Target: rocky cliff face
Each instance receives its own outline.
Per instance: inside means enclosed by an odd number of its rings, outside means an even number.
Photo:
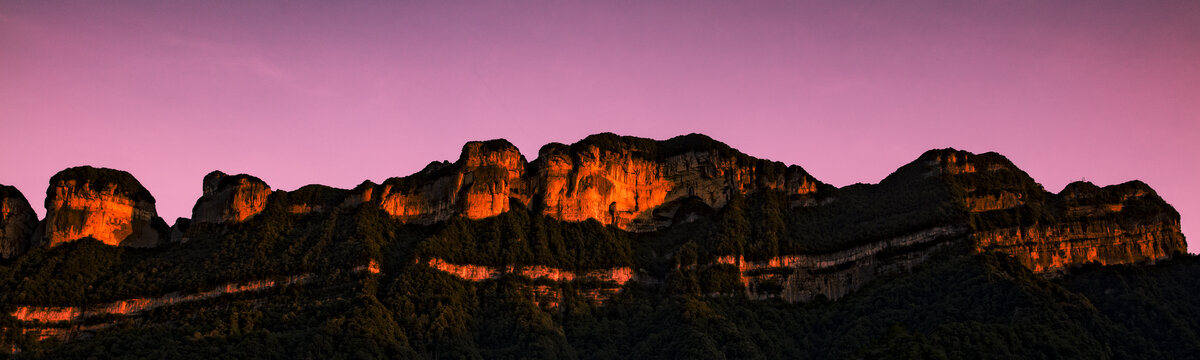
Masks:
[[[406,222],[425,224],[446,220],[454,216],[461,215],[471,219],[490,217],[509,210],[511,198],[527,201],[523,177],[527,162],[514,145],[504,140],[494,140],[483,142],[471,142],[464,145],[460,158],[454,163],[438,162],[432,163],[419,173],[403,178],[392,178],[377,186],[360,186],[346,202],[354,204],[372,201],[378,202],[381,209],[393,216]]]
[[[386,212],[406,222],[429,224],[461,215],[471,219],[485,218],[509,211],[514,204],[539,210],[546,215],[566,221],[594,220],[630,231],[652,231],[671,224],[674,216],[672,202],[688,198],[697,198],[713,208],[721,208],[733,195],[768,189],[788,192],[796,205],[812,205],[818,189],[831,187],[819,182],[799,167],[752,158],[702,135],[691,135],[663,141],[599,134],[572,145],[552,144],[543,147],[536,162],[529,164],[515,146],[503,140],[467,143],[456,163],[435,162],[416,174],[402,178],[392,178],[380,185],[366,184],[355,189],[345,203],[352,205],[375,201]]]
[[[689,197],[697,198],[713,208],[721,208],[735,195],[764,190],[778,190],[792,196],[797,204],[815,204],[813,196],[820,187],[827,187],[798,167],[752,158],[702,135],[693,135],[657,142],[608,134],[593,135],[574,145],[553,144],[543,147],[539,154],[531,184],[541,201],[537,206],[543,213],[567,221],[580,221],[591,219],[632,231],[653,231],[669,225],[674,216],[666,204]]]
[[[1086,182],[1071,183],[1058,194],[1048,193],[1030,177],[1001,155],[993,153],[975,154],[948,149],[928,152],[924,157],[951,187],[968,212],[970,224],[974,230],[971,238],[977,251],[999,251],[1010,255],[1033,270],[1039,272],[1053,271],[1085,263],[1117,264],[1150,261],[1167,257],[1178,252],[1186,252],[1186,243],[1180,229],[1178,213],[1143,182],[1135,181],[1101,188]]]
[[[67,169],[59,172],[51,179],[45,203],[47,216],[44,222],[42,244],[52,246],[86,237],[90,237],[110,245],[145,247],[157,246],[167,230],[165,222],[157,217],[154,198],[132,175],[123,171],[85,166]]]
[[[30,240],[37,226],[38,220],[36,214],[24,196],[15,187],[0,185],[0,258],[9,259],[24,253],[30,248]]]
[[[266,183],[255,177],[243,174],[231,176],[219,171],[213,171],[203,178],[203,194],[193,208],[193,214],[192,221],[196,223],[219,223],[228,222],[235,223],[244,221],[263,211],[266,207],[268,198],[272,191]]]
[[[1039,221],[1035,223],[982,229],[973,235],[977,247],[982,250],[992,250],[1007,253],[1035,271],[1052,271],[1083,263],[1097,262],[1105,265],[1150,261],[1167,257],[1174,253],[1186,251],[1186,242],[1181,232],[1178,214],[1161,200],[1153,190],[1143,183],[1135,181],[1101,188],[1090,183],[1078,182],[1070,184],[1059,194],[1051,198],[1047,211],[1056,221]]]

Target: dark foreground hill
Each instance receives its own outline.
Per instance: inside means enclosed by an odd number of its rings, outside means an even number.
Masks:
[[[570,145],[547,144],[531,163],[505,140],[467,143],[457,162],[434,162],[417,174],[342,190],[313,184],[294,191],[273,190],[257,177],[214,172],[206,177],[192,217],[169,226],[154,212],[154,199],[130,174],[111,169],[73,168],[54,176],[47,191],[47,219],[37,220],[24,197],[8,186],[3,192],[0,278],[1,342],[18,356],[36,358],[796,358],[1186,358],[1200,347],[1200,317],[1192,313],[1200,301],[1200,260],[1187,254],[1177,212],[1140,181],[1105,187],[1076,182],[1057,194],[1049,193],[1003,156],[945,149],[928,151],[877,184],[832,188],[795,166],[754,158],[699,134],[663,141],[599,134]]]

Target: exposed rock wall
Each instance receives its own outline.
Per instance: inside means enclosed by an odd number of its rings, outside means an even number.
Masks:
[[[80,167],[62,170],[52,178],[47,193],[46,203],[47,215],[44,225],[43,245],[53,246],[85,237],[90,237],[110,245],[145,247],[157,246],[164,236],[165,222],[160,230],[151,222],[157,218],[154,200],[140,183],[127,172],[102,168]]]
[[[667,195],[677,184],[662,176],[660,165],[655,162],[633,156],[632,152],[607,152],[591,146],[573,155],[563,151],[545,150],[540,154],[534,184],[539,194],[543,195],[542,210],[546,214],[565,221],[579,221],[595,219],[605,224],[615,224],[619,227],[629,230],[634,219],[641,217],[644,221],[648,211],[666,202]]]
[[[1125,228],[1109,221],[1094,220],[1045,225],[1040,225],[983,231],[976,233],[972,237],[980,250],[999,251],[1010,255],[1036,272],[1059,270],[1074,265],[1096,262],[1106,265],[1133,263],[1165,258],[1186,248],[1178,222],[1166,222]]]
[[[205,176],[203,183],[203,194],[193,208],[192,222],[201,223],[219,223],[228,222],[235,223],[244,221],[263,211],[266,207],[268,198],[272,192],[270,187],[260,179],[244,174],[229,176],[219,171],[214,171]]]
[[[404,221],[425,224],[446,220],[454,216],[461,215],[471,219],[478,219],[497,215],[510,209],[510,197],[528,202],[523,177],[527,163],[516,147],[504,140],[495,140],[484,142],[470,142],[465,145],[458,161],[454,163],[433,163],[420,172],[409,177],[389,179],[377,188],[359,188],[350,203],[357,203],[376,200],[385,212]]]
[[[689,149],[677,154],[662,154],[659,147],[665,147],[661,141],[651,144],[617,140],[618,147],[602,147],[586,140],[571,146],[553,144],[542,148],[530,183],[542,201],[539,205],[543,213],[567,221],[580,221],[592,219],[630,231],[653,231],[668,225],[674,214],[657,212],[664,204],[690,197],[696,197],[712,208],[721,208],[734,196],[762,190],[780,190],[799,199],[815,193],[822,184],[798,167],[758,160],[732,150],[717,147]]]
[[[1144,183],[1136,181],[1102,188],[1085,182],[1071,183],[1053,198],[1048,210],[1056,221],[992,229],[982,229],[972,236],[979,250],[992,250],[1007,253],[1035,271],[1053,271],[1084,263],[1096,262],[1107,265],[1151,261],[1168,257],[1175,253],[1186,251],[1186,242],[1181,232],[1178,214],[1164,202]]]
[[[30,248],[30,242],[38,222],[37,215],[24,196],[15,187],[0,185],[0,258],[9,259],[22,254]]]
[[[589,271],[581,273],[543,266],[510,266],[501,268],[468,264],[452,264],[436,257],[425,261],[428,266],[466,280],[479,281],[497,278],[505,274],[516,274],[534,280],[542,279],[554,281],[564,281],[587,280],[613,282],[620,287],[634,278],[632,269],[628,267],[618,267],[610,269]]]

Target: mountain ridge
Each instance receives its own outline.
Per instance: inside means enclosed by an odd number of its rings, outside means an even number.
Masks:
[[[419,172],[374,183],[367,181],[350,190],[313,184],[291,191],[274,190],[259,178],[245,174],[229,175],[216,170],[206,176],[191,219],[181,219],[171,228],[153,212],[153,198],[131,175],[123,171],[85,167],[67,169],[52,178],[47,218],[38,227],[49,246],[89,235],[111,245],[153,247],[189,240],[187,229],[196,224],[238,224],[274,207],[291,214],[317,214],[360,206],[376,208],[402,223],[431,225],[455,219],[484,220],[518,209],[566,222],[594,222],[633,233],[658,232],[707,216],[736,230],[715,230],[705,247],[710,264],[732,265],[751,297],[783,297],[790,301],[810,300],[816,296],[841,297],[882,273],[905,271],[940,251],[968,244],[973,252],[1002,251],[1038,272],[1056,271],[1090,262],[1109,264],[1155,261],[1186,250],[1186,242],[1179,230],[1178,213],[1140,180],[1101,188],[1089,183],[1071,183],[1057,194],[1050,193],[1004,156],[994,152],[976,154],[951,148],[929,150],[875,184],[857,184],[839,188],[821,182],[799,166],[755,158],[702,134],[691,134],[658,141],[603,132],[569,145],[554,142],[541,147],[537,158],[529,162],[513,144],[503,139],[466,142],[456,162],[433,162]],[[81,199],[110,199],[76,209],[69,206],[75,191],[85,192]],[[31,248],[37,241],[8,241],[13,249]],[[123,209],[134,204],[133,210],[104,215],[114,206]],[[789,274],[773,274],[769,268],[793,268]],[[98,196],[89,186],[106,191]],[[826,254],[842,254],[835,261]],[[494,260],[492,266],[509,266]]]
[[[378,184],[366,181],[352,189],[340,189],[314,184],[290,192],[274,190],[259,178],[247,174],[227,175],[217,170],[205,176],[202,196],[197,201],[188,223],[242,222],[264,210],[273,193],[290,194],[289,212],[301,213],[326,210],[331,207],[373,203],[401,221],[430,224],[461,215],[473,220],[491,217],[510,210],[510,199],[537,212],[567,221],[593,220],[633,232],[657,231],[671,225],[674,215],[668,212],[685,198],[698,198],[710,208],[721,210],[732,196],[783,189],[791,208],[818,206],[820,201],[836,201],[837,196],[857,188],[883,186],[942,175],[973,215],[1021,207],[1038,207],[1035,202],[1077,193],[1086,188],[1093,192],[1130,191],[1159,198],[1149,186],[1137,180],[1101,188],[1074,181],[1057,194],[1049,193],[1004,156],[994,152],[975,154],[950,148],[929,150],[875,184],[856,184],[838,188],[821,182],[798,166],[752,157],[708,136],[694,133],[662,141],[600,132],[572,144],[550,143],[540,147],[538,157],[529,162],[513,144],[503,139],[467,142],[455,162],[434,162],[412,175],[389,178]],[[137,246],[156,246],[150,237],[162,243],[180,240],[152,210],[154,199],[129,172],[85,166],[64,170],[51,179],[46,205],[49,210],[68,180],[93,186],[142,204],[139,218],[155,219],[156,226],[140,225]],[[114,244],[130,234],[126,228],[118,237],[109,230],[90,232],[84,229],[73,236],[93,235]],[[1165,218],[1179,218],[1174,209],[1162,202]],[[49,211],[39,230],[50,220],[58,219],[63,211]],[[46,234],[49,245],[74,240]],[[1090,211],[1104,213],[1101,205],[1091,204]],[[982,178],[990,181],[980,186],[971,183]],[[1173,248],[1168,248],[1155,256],[1164,257]],[[1119,204],[1108,204],[1107,209],[1121,209]],[[39,242],[30,239],[21,249]],[[86,229],[85,224],[62,224]]]
[[[574,144],[546,144],[532,162],[507,140],[467,142],[455,162],[434,162],[412,175],[362,183],[348,190],[313,184],[289,191],[277,190],[255,176],[214,171],[205,176],[192,215],[169,226],[154,212],[153,201],[132,175],[113,169],[69,169],[50,183],[47,219],[39,221],[18,191],[4,187],[4,231],[1,244],[15,255],[0,263],[0,300],[10,317],[1,327],[24,335],[8,338],[20,349],[34,349],[43,341],[83,339],[94,334],[123,333],[123,322],[230,301],[301,293],[320,304],[349,296],[337,289],[354,289],[367,309],[394,308],[393,319],[410,316],[404,303],[377,304],[386,293],[420,303],[443,296],[399,291],[397,281],[432,282],[431,294],[450,291],[457,307],[472,308],[475,296],[499,296],[550,315],[597,310],[637,298],[667,296],[817,304],[848,298],[883,279],[896,279],[955,259],[1001,257],[1029,272],[1054,277],[1094,265],[1151,264],[1178,256],[1187,249],[1176,211],[1140,180],[1102,187],[1078,181],[1052,194],[1000,153],[975,154],[950,148],[928,150],[876,184],[855,184],[839,188],[823,183],[799,166],[754,158],[706,136],[693,134],[660,141],[605,133],[590,136]]]

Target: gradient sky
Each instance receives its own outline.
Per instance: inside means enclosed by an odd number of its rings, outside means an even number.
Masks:
[[[40,213],[49,177],[66,166],[89,165],[129,170],[155,195],[163,218],[187,217],[201,190],[201,176],[214,169],[256,175],[278,189],[291,190],[314,182],[348,189],[361,182],[411,174],[433,160],[456,159],[464,141],[506,137],[532,161],[541,145],[553,141],[569,143],[601,131],[661,139],[693,132],[707,134],[751,155],[801,165],[820,180],[839,186],[879,180],[928,149],[946,147],[1003,153],[1052,192],[1083,178],[1102,186],[1141,178],[1181,212],[1185,235],[1200,232],[1200,1],[829,1],[821,3],[717,1],[483,1],[375,2],[41,1],[1,0],[0,11],[0,183],[18,186]]]

